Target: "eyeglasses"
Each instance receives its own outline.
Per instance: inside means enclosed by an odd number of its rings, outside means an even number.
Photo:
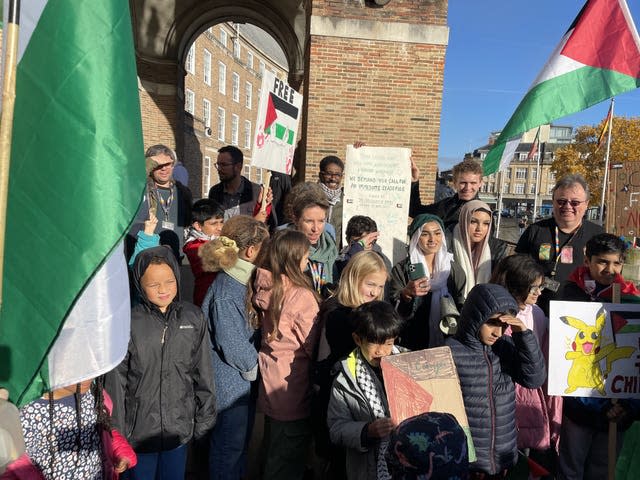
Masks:
[[[235,164],[231,163],[215,163],[214,165],[216,169],[224,168]]]
[[[569,204],[571,207],[576,208],[587,201],[568,200],[566,199],[555,199],[554,201],[556,202],[558,206],[563,207]]]
[[[320,173],[324,176],[327,177],[334,177],[341,178],[343,175],[343,173],[321,171]]]
[[[530,286],[529,290],[529,294],[535,295],[536,294],[541,294],[544,289],[545,289],[545,285],[543,284],[539,285],[536,285]]]
[[[169,168],[173,168],[174,165],[173,162],[168,163],[162,164],[154,168],[154,171],[161,170],[168,167]]]

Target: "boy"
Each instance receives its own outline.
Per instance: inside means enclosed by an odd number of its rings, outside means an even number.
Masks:
[[[638,416],[640,409],[640,402],[633,400],[619,400],[614,404],[609,399],[589,397],[564,397],[563,415],[559,451],[559,479],[598,479],[607,477],[608,456],[607,451],[609,422],[617,422],[617,452],[622,448],[623,433]],[[621,302],[640,303],[640,292],[633,283],[625,280],[621,275],[626,249],[625,243],[615,235],[604,233],[594,236],[586,242],[584,265],[577,268],[571,273],[562,293],[561,300],[612,302],[613,283],[621,286]]]
[[[347,479],[352,480],[376,480],[379,471],[386,471],[386,462],[384,458],[388,435],[395,426],[389,416],[389,411],[382,379],[380,361],[382,357],[401,352],[394,344],[402,328],[402,321],[391,305],[382,301],[373,301],[362,305],[353,311],[354,331],[352,335],[357,348],[340,364],[340,370],[333,384],[327,415],[327,422],[332,442],[346,448],[346,461]]]
[[[206,323],[200,309],[189,303],[176,300],[179,284],[179,266],[174,256],[165,245],[142,250],[136,258],[132,271],[133,283],[142,301],[132,309],[130,341],[125,357],[119,366],[108,374],[106,388],[111,394],[114,402],[113,419],[119,430],[126,433],[127,438],[138,456],[138,465],[128,473],[130,479],[171,479],[184,478],[186,455],[186,445],[193,437],[197,442],[206,439],[215,422],[216,415],[211,347]]]
[[[192,210],[192,217],[193,221],[191,225],[185,232],[185,242],[183,250],[189,260],[190,266],[194,276],[194,284],[193,303],[198,306],[201,306],[208,289],[215,278],[215,272],[205,272],[202,267],[202,262],[198,254],[199,248],[205,243],[219,236],[223,227],[224,217],[224,210],[220,204],[213,200],[203,199],[194,203]]]
[[[517,463],[517,433],[515,421],[515,381],[527,388],[539,388],[546,379],[544,358],[533,332],[526,327],[522,321],[515,317],[518,307],[514,299],[504,287],[492,284],[478,284],[470,291],[462,309],[458,331],[455,336],[446,339],[445,344],[450,347],[459,376],[463,399],[478,460],[470,464],[471,479],[503,478],[507,470]],[[512,330],[511,337],[503,336],[504,331],[510,325]]]

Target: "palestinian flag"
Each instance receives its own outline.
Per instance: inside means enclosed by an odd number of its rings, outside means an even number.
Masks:
[[[625,0],[588,0],[570,27],[508,122],[485,159],[483,165],[484,174],[489,175],[507,166],[512,158],[523,134],[529,130],[557,119],[585,109],[606,99],[640,86],[640,40]]]
[[[15,104],[8,197],[2,309],[0,313],[0,384],[9,389],[12,400],[20,406],[49,390],[88,379],[112,369],[123,359],[128,344],[130,315],[127,271],[121,243],[141,201],[145,180],[141,123],[129,0],[42,0],[22,3]]]

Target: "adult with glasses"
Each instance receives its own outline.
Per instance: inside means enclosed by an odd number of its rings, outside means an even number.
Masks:
[[[521,236],[515,249],[517,253],[528,254],[542,266],[546,277],[545,288],[540,297],[538,304],[548,316],[549,300],[560,299],[559,292],[573,270],[584,263],[584,251],[586,243],[593,236],[603,232],[602,227],[587,220],[584,217],[588,207],[590,194],[587,182],[581,174],[569,174],[559,179],[552,190],[553,216],[531,224]]]
[[[320,161],[319,168],[319,183],[326,197],[329,204],[329,208],[327,212],[327,222],[333,227],[334,233],[328,228],[328,234],[333,234],[338,250],[340,250],[342,243],[342,227],[343,197],[344,193],[341,184],[344,171],[344,164],[342,160],[336,156],[326,156]]]

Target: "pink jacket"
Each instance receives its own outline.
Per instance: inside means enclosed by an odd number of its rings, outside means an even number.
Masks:
[[[280,337],[268,343],[267,337],[274,327],[270,311],[272,279],[271,272],[259,268],[256,275],[253,303],[265,312],[262,328],[262,339],[258,362],[262,378],[259,386],[258,409],[275,420],[288,421],[303,419],[311,415],[311,388],[310,373],[315,345],[318,338],[318,331],[316,319],[319,308],[314,295],[310,289],[292,286],[284,276],[285,292],[281,314],[279,320]]]
[[[544,450],[552,447],[557,451],[559,442],[559,438],[562,415],[562,397],[556,396],[549,396],[544,393],[546,385],[537,389],[528,389],[516,383],[516,424],[518,431],[518,447]],[[524,310],[520,311],[517,316],[530,329],[535,333],[542,351],[548,363],[548,321],[543,312],[537,305],[527,305]],[[505,333],[511,335],[510,327]]]
[[[104,480],[116,480],[120,477],[115,471],[115,466],[121,458],[129,459],[129,468],[134,467],[137,463],[137,456],[128,442],[117,430],[113,429],[110,436],[108,432],[103,431],[101,436],[103,457],[103,476]],[[7,470],[0,476],[0,480],[46,480],[39,468],[34,465],[26,453],[7,466]],[[106,391],[103,391],[104,397],[104,403],[110,414],[113,407],[112,401]]]

